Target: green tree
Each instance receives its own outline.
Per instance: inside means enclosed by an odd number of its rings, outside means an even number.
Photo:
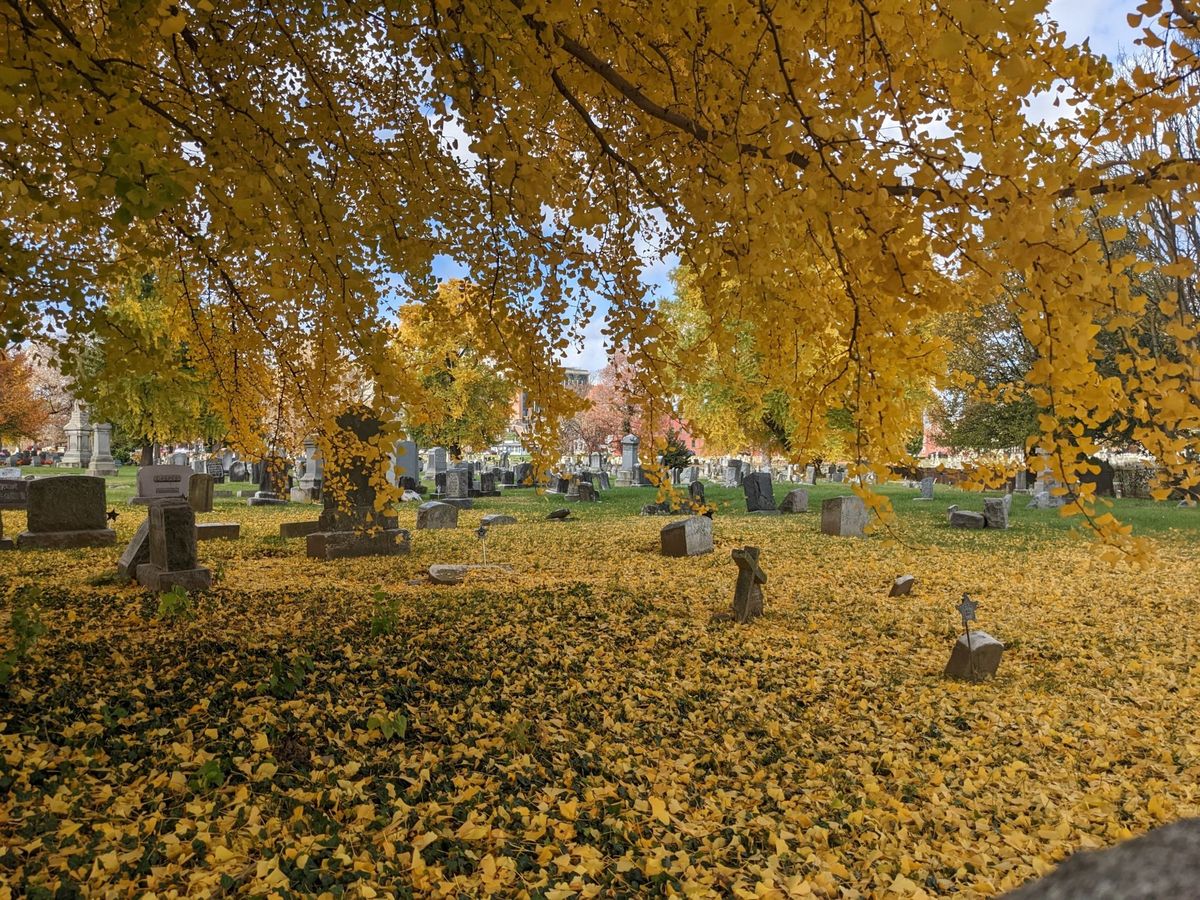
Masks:
[[[93,420],[112,422],[118,446],[141,446],[143,465],[150,461],[154,443],[217,437],[224,427],[209,405],[210,380],[191,362],[184,323],[177,322],[172,283],[155,272],[147,272],[123,282],[93,314],[85,335],[66,344],[61,351],[61,361],[72,378],[74,394],[89,405]]]

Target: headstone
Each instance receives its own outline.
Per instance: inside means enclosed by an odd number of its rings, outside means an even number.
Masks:
[[[496,475],[490,471],[479,473],[479,487],[478,492],[480,496],[498,496],[499,492],[497,488],[496,479]]]
[[[298,522],[281,523],[279,527],[280,535],[281,539],[288,539],[308,536],[319,531],[321,526],[318,520]]]
[[[927,476],[922,479],[920,483],[920,496],[916,499],[924,501],[929,501],[934,499],[934,487],[935,479],[931,476]]]
[[[505,470],[501,476],[501,484],[504,486],[513,486],[515,483],[515,473],[511,470]]]
[[[561,508],[551,511],[546,517],[547,520],[564,520],[569,518],[570,514],[570,510],[565,508]]]
[[[288,502],[283,496],[283,491],[286,487],[286,462],[279,455],[271,455],[261,461],[258,465],[258,491],[246,501],[249,506],[280,505]]]
[[[388,556],[406,553],[410,550],[409,533],[398,528],[397,517],[378,509],[376,480],[371,475],[377,470],[369,448],[377,447],[383,428],[381,421],[364,408],[358,407],[343,411],[335,420],[339,431],[332,443],[321,488],[323,505],[318,531],[308,535],[306,549],[308,557],[326,560],[370,556]]]
[[[621,450],[622,454],[621,465],[618,471],[618,484],[624,486],[643,486],[649,484],[644,475],[643,470],[640,464],[638,451],[640,440],[635,434],[629,434],[621,439]]]
[[[836,536],[864,536],[864,530],[868,520],[868,513],[862,499],[856,495],[850,495],[826,499],[822,502],[821,529],[823,533]]]
[[[817,473],[815,465],[808,465],[805,469],[805,474],[804,479],[806,484],[815,485],[817,480]]]
[[[197,566],[195,515],[186,498],[176,498],[156,501],[150,505],[148,520],[149,524],[149,561],[136,568],[136,580],[148,589],[161,592],[179,588],[189,591],[206,590],[211,586],[211,570]]]
[[[910,574],[897,576],[892,585],[889,593],[889,597],[904,596],[910,594],[915,583],[915,577]]]
[[[409,440],[394,441],[389,480],[394,485],[401,483],[400,479],[407,477],[419,480],[421,472],[418,448],[416,442]]]
[[[0,510],[13,510],[26,509],[28,505],[29,489],[31,482],[20,478],[18,469],[18,477],[11,477],[3,475],[4,470],[0,470]]]
[[[108,546],[115,543],[116,533],[107,527],[105,480],[101,477],[86,475],[66,475],[39,479],[28,482],[27,515],[27,530],[17,536],[16,542],[19,549],[62,549],[84,547]]]
[[[985,498],[983,502],[984,508],[983,513],[985,528],[1008,529],[1008,503],[1007,496],[1003,498]]]
[[[994,676],[999,666],[1004,648],[1003,644],[985,631],[973,630],[959,636],[954,646],[951,657],[944,671],[944,677],[974,681],[982,681]]]
[[[770,475],[762,472],[755,472],[744,477],[743,484],[747,512],[754,513],[774,513],[778,512],[773,495],[773,487]]]
[[[779,508],[781,513],[798,513],[807,512],[809,500],[807,490],[802,488],[790,490],[781,503]]]
[[[194,512],[201,513],[213,511],[214,480],[211,475],[193,472],[187,482],[187,498]]]
[[[59,464],[63,467],[87,468],[91,457],[91,430],[87,408],[79,401],[73,401],[71,415],[64,429],[67,440],[67,448]]]
[[[92,427],[92,453],[87,469],[87,474],[100,477],[107,477],[119,475],[119,471],[111,454],[111,441],[112,425],[105,423],[94,423]]]
[[[599,500],[598,493],[589,480],[577,483],[577,499],[581,502],[594,502]]]
[[[489,528],[494,526],[507,525],[516,525],[518,520],[514,516],[498,513],[484,515],[481,521],[481,526]]]
[[[670,557],[681,557],[699,555],[713,551],[713,529],[712,520],[703,516],[693,516],[667,524],[660,530],[661,554]]]
[[[434,474],[434,494],[440,496],[444,496],[446,491],[446,472],[445,471]]]
[[[1024,468],[1017,470],[1014,481],[1014,490],[1021,492],[1025,492],[1028,488],[1028,473]]]
[[[240,539],[240,524],[235,522],[206,522],[196,524],[196,541],[204,541],[218,539]]]
[[[525,462],[517,464],[514,470],[514,486],[519,487],[527,487],[532,485],[533,477],[533,467],[531,463]]]
[[[317,449],[316,439],[310,435],[303,443],[303,472],[296,485],[290,492],[290,498],[296,502],[309,502],[321,499],[324,476],[324,459]]]
[[[1188,818],[1154,829],[1139,837],[1102,849],[1077,851],[1068,857],[1053,872],[1004,895],[1005,900],[1154,900],[1195,897],[1200,879],[1200,818]]]
[[[829,480],[834,483],[841,483],[844,479],[845,475],[845,471],[840,468],[835,466],[832,469],[830,473]]]
[[[442,447],[433,447],[428,450],[426,456],[426,476],[433,475],[443,472],[447,469],[447,451]]]
[[[138,468],[136,479],[137,494],[129,502],[136,505],[147,505],[157,500],[179,498],[187,498],[189,494],[189,482],[195,474],[190,467],[171,465],[152,465]]]
[[[235,482],[243,483],[247,481],[249,477],[248,469],[244,461],[238,460],[233,460],[226,471],[222,465],[223,470],[228,472],[230,481]],[[221,465],[220,460],[217,465]]]
[[[456,505],[434,501],[430,501],[418,506],[416,524],[417,530],[438,529],[450,529],[457,528],[459,509]]]
[[[1041,509],[1050,508],[1052,504],[1050,493],[1043,491],[1034,492],[1034,493],[1026,508],[1029,509]]]
[[[694,508],[698,509],[707,505],[705,497],[705,490],[702,482],[698,480],[693,480],[689,485],[689,498]]]
[[[735,488],[739,486],[741,482],[741,468],[740,461],[735,460],[731,460],[726,463],[723,483],[726,488]]]
[[[207,467],[208,461],[200,456],[198,455],[193,457],[190,463],[193,473],[198,473],[203,474],[207,472]]]
[[[168,456],[168,464],[178,466],[189,466],[190,462],[187,452],[177,450]]]
[[[763,614],[763,591],[761,585],[766,583],[766,576],[759,565],[760,548],[749,546],[732,550],[731,555],[738,567],[738,573],[733,604],[735,621],[743,624]]]
[[[225,483],[226,473],[219,459],[210,459],[205,464],[204,471],[213,479],[215,483]],[[242,466],[243,471],[241,480],[245,481],[244,474],[244,464],[237,463]]]
[[[608,472],[602,470],[599,475],[599,483],[600,489],[606,491],[611,489],[610,477]]]
[[[956,509],[949,516],[949,523],[951,527],[970,529],[981,529],[985,527],[985,519],[982,513],[964,510]]]

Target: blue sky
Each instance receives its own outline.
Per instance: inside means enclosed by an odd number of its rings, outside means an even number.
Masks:
[[[1127,25],[1126,17],[1138,4],[1138,0],[1052,0],[1049,6],[1049,15],[1061,24],[1071,40],[1079,42],[1090,38],[1092,49],[1114,58],[1122,50],[1129,54],[1135,50],[1132,41],[1138,34]],[[607,306],[602,304],[586,331],[583,346],[570,348],[564,358],[564,364],[596,371],[606,365],[606,354],[601,333]],[[673,254],[663,256],[648,249],[644,257],[646,266],[641,278],[653,295],[661,296],[671,292],[670,273],[678,261]],[[435,274],[440,278],[461,277],[466,273],[446,258],[435,265]]]

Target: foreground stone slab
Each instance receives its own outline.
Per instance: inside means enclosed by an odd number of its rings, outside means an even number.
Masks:
[[[821,521],[821,529],[823,533],[836,536],[850,536],[859,537],[864,536],[864,530],[869,517],[863,500],[856,495],[829,498],[822,502]]]
[[[670,523],[660,530],[661,554],[670,557],[683,557],[699,555],[713,551],[713,524],[711,519],[703,516],[693,516]]]
[[[1051,873],[1003,896],[1009,900],[1152,900],[1194,897],[1200,884],[1200,818],[1190,818],[1153,830],[1142,836],[1105,849],[1075,852]]]
[[[1001,660],[1004,646],[1001,642],[986,632],[979,630],[972,630],[969,635],[965,634],[959,636],[953,649],[951,657],[944,671],[944,677],[962,680],[983,681],[995,675]]]
[[[320,524],[317,520],[300,522],[281,523],[279,527],[281,538],[286,539],[305,537],[320,530]]]
[[[949,523],[951,527],[971,529],[983,529],[986,524],[984,514],[976,512],[956,509],[949,514]]]
[[[317,532],[307,535],[307,557],[327,560],[373,556],[391,556],[407,554],[411,549],[411,535],[406,529],[387,529],[373,534],[343,531],[331,532]]]
[[[518,520],[514,517],[510,515],[494,513],[486,515],[482,518],[481,524],[485,527],[490,527],[504,525],[513,525],[518,524]]]
[[[440,529],[450,529],[457,528],[459,509],[457,505],[452,504],[441,501],[429,501],[420,505],[417,511],[416,526],[417,530]]]
[[[443,585],[454,585],[462,583],[469,573],[479,571],[512,571],[508,566],[489,564],[434,564],[429,567],[428,574],[431,581],[436,584]]]
[[[217,539],[240,539],[240,523],[232,522],[209,522],[207,523],[197,523],[196,528],[196,540],[203,541]]]
[[[893,583],[889,593],[890,597],[904,596],[910,594],[915,583],[915,577],[910,574],[897,576]]]

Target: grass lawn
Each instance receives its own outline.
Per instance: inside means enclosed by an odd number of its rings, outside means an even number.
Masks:
[[[945,506],[982,510],[982,497],[939,487],[933,503],[916,502],[917,490],[885,485],[900,517],[896,535],[843,540],[819,533],[819,500],[849,489],[821,483],[806,515],[748,517],[739,492],[714,487],[716,553],[672,560],[658,554],[658,531],[668,519],[637,516],[653,489],[615,489],[560,523],[543,519],[562,499],[523,489],[476,502],[455,531],[414,531],[410,556],[317,563],[304,557],[304,542],[279,539],[278,523],[316,517],[317,505],[256,508],[222,497],[201,521],[241,521],[242,539],[201,543],[201,560],[217,574],[213,592],[171,604],[113,578],[119,549],[0,552],[0,632],[9,651],[27,613],[45,628],[0,688],[0,877],[18,893],[173,894],[239,893],[473,896],[488,892],[553,897],[632,894],[877,896],[990,895],[1043,873],[1075,848],[1101,846],[1200,809],[1200,644],[1187,626],[1200,612],[1200,511],[1147,502],[1117,501],[1113,512],[1156,540],[1156,565],[1146,570],[1098,562],[1096,547],[1053,510],[1029,510],[1016,498],[1008,532],[950,530]],[[997,679],[979,686],[940,678],[958,629],[954,605],[965,590],[979,601],[979,626],[1008,645]],[[762,548],[767,615],[746,627],[713,617],[730,606],[736,573],[729,550],[748,543]],[[491,530],[488,560],[510,566],[439,588],[420,576],[431,563],[478,561],[477,521],[491,511],[512,512],[520,524]],[[128,505],[134,469],[108,483],[122,543],[146,513]],[[911,596],[887,598],[890,581],[903,572],[919,579]],[[5,533],[17,532],[24,514],[4,512]],[[401,527],[413,528],[415,503],[400,508]]]

